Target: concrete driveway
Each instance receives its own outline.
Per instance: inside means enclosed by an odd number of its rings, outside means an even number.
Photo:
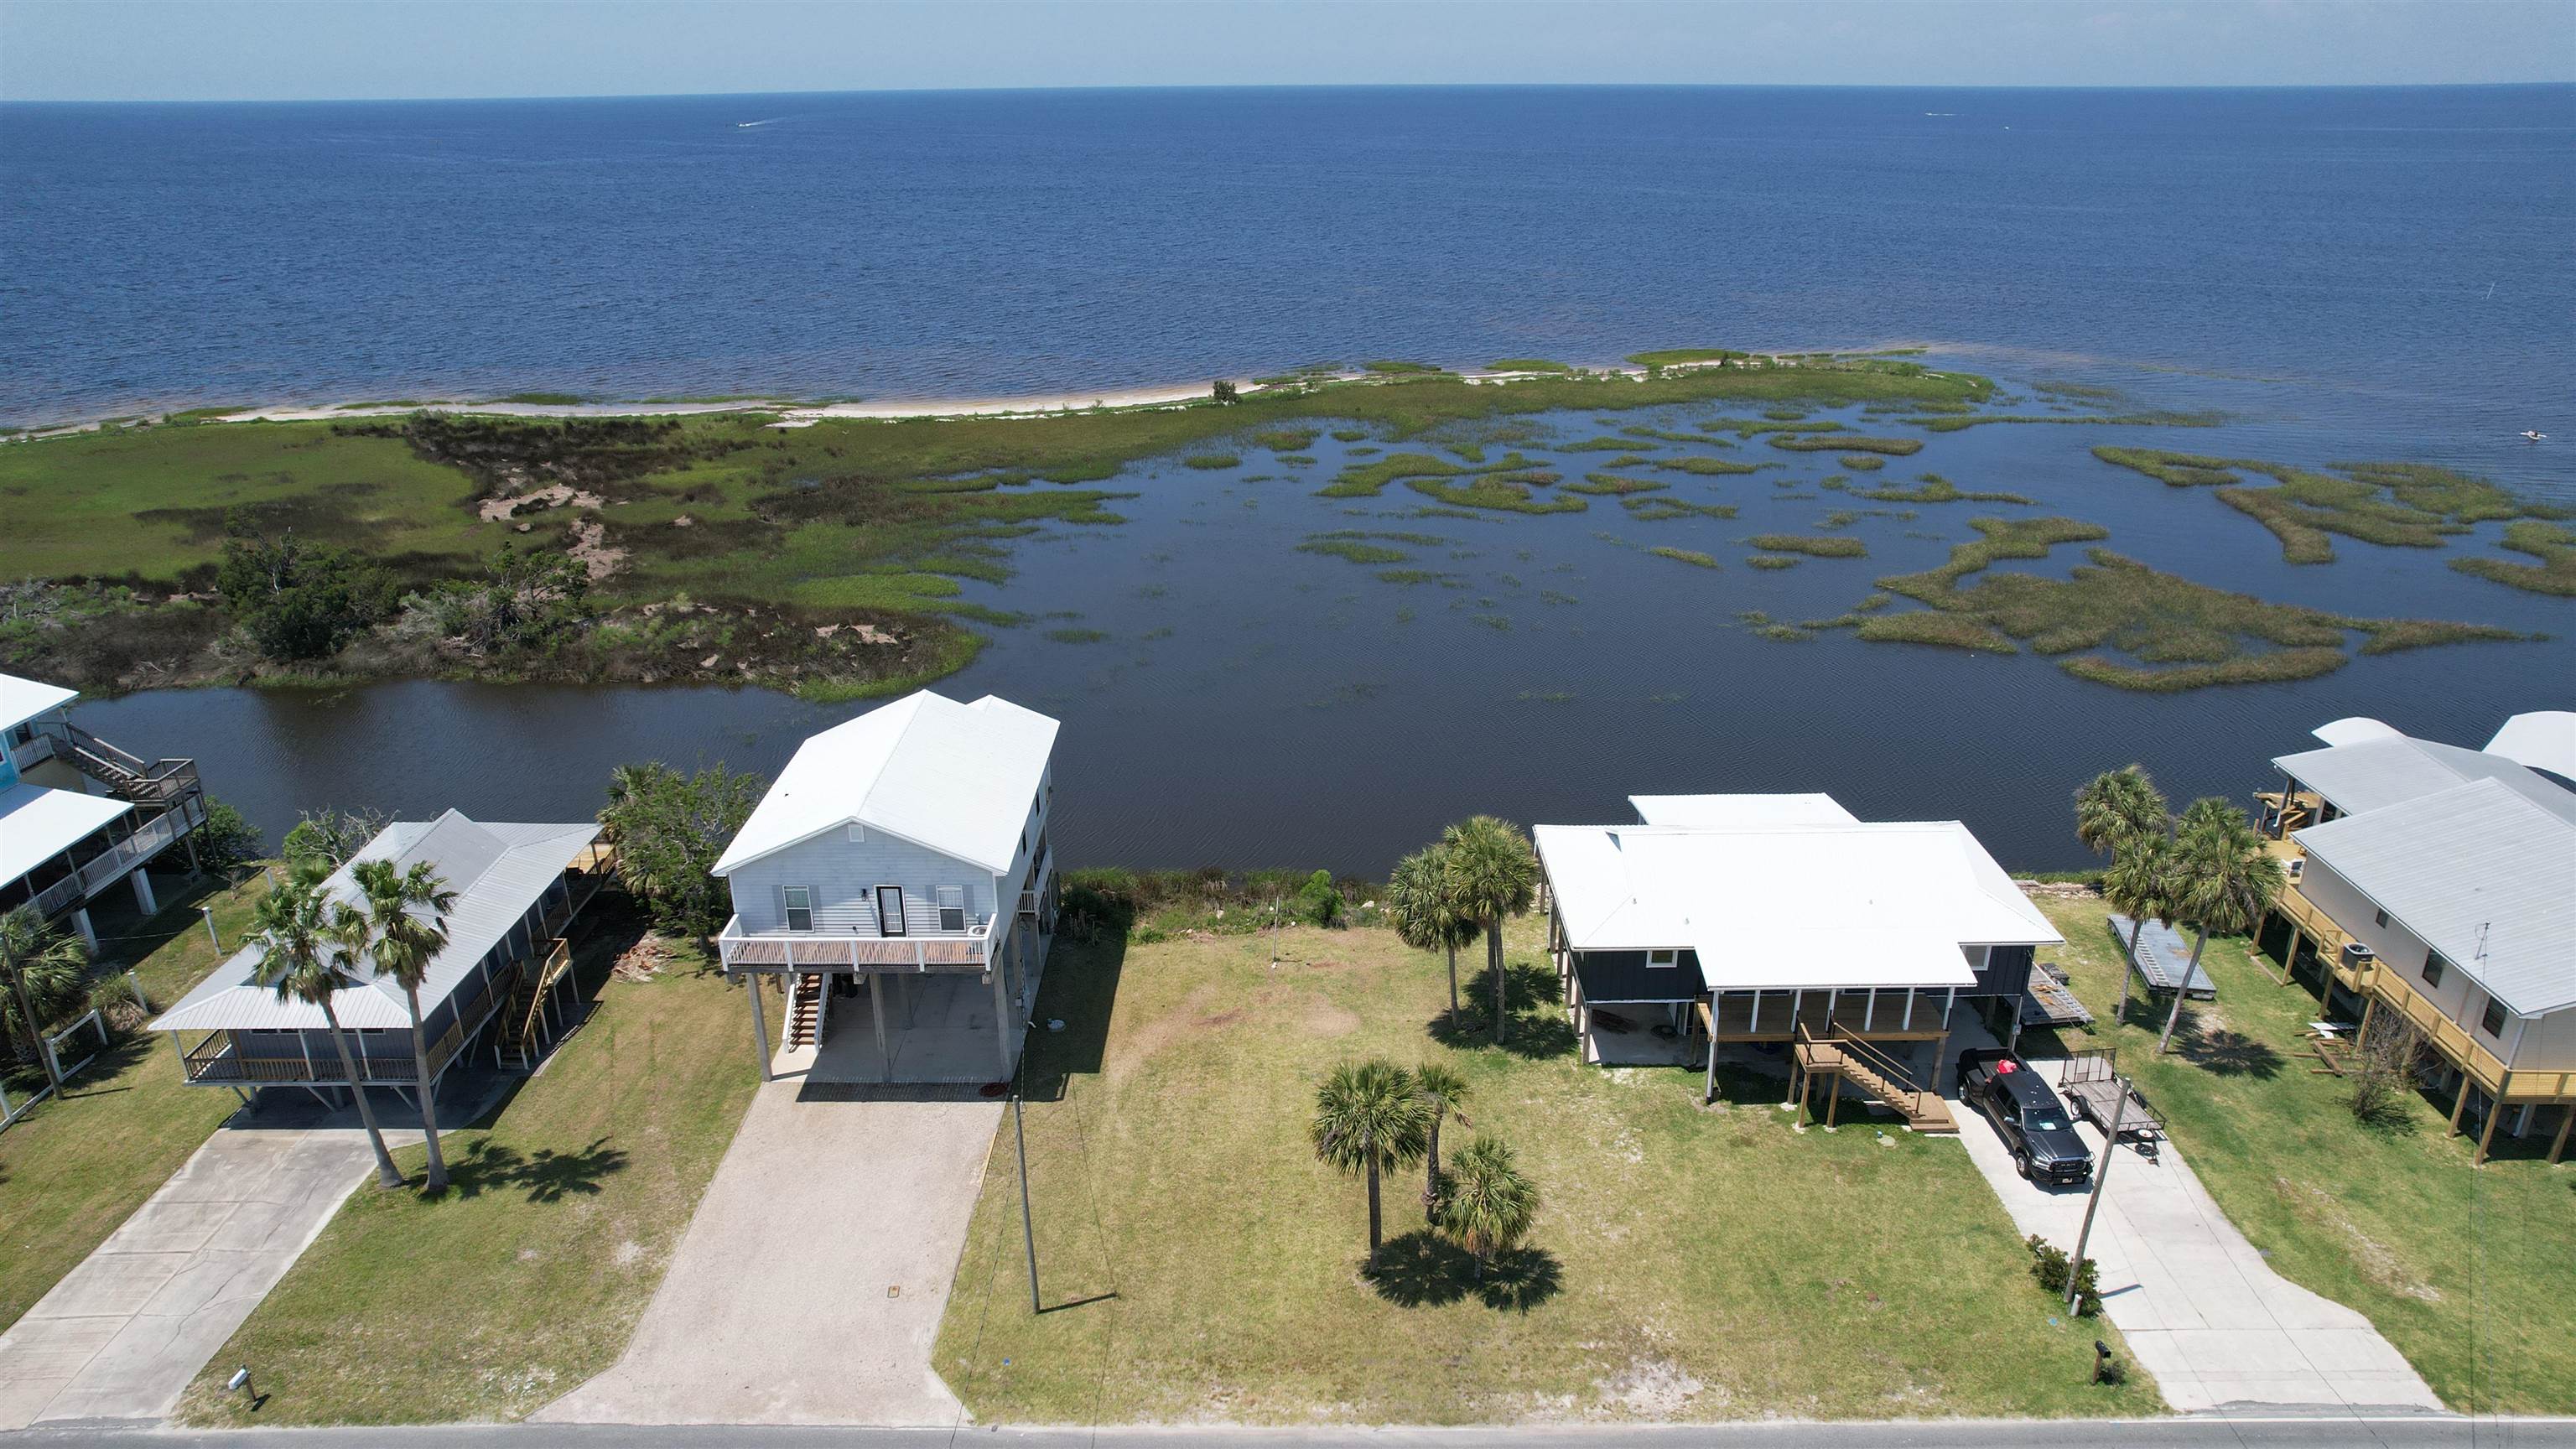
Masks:
[[[59,1420],[145,1420],[166,1417],[189,1382],[281,1278],[371,1169],[371,1151],[362,1130],[241,1126],[219,1129],[146,1203],[0,1337],[0,1430]]]
[[[2174,1409],[2189,1412],[2235,1407],[2442,1410],[2440,1401],[2396,1349],[2362,1315],[2279,1277],[2212,1200],[2171,1143],[2150,1158],[2127,1144],[2116,1153],[2086,1253],[2096,1261],[2105,1311]],[[2021,1179],[1991,1122],[1960,1102],[1954,1081],[1945,1088],[1969,1153],[2020,1229],[2073,1252],[2087,1200],[2085,1189],[2049,1189]],[[2077,1128],[2100,1161],[2100,1131],[2079,1121]],[[2053,1085],[2059,1063],[2033,1057],[2032,1065]]]
[[[762,1087],[689,1225],[671,1266],[619,1363],[532,1416],[553,1423],[954,1426],[965,1410],[932,1368],[932,1349],[1003,1106],[971,1094],[817,1086],[788,1079]]]

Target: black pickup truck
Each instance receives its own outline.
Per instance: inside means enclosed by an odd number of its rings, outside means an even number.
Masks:
[[[2012,1153],[2018,1170],[2025,1178],[2052,1185],[2080,1185],[2089,1181],[2093,1166],[2088,1148],[2074,1130],[2067,1113],[2053,1090],[2020,1058],[2002,1050],[1973,1050],[1961,1053],[1958,1069],[1962,1100],[1988,1117]]]

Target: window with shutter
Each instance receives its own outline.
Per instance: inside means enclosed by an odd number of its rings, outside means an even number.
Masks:
[[[943,931],[962,931],[966,929],[964,891],[962,887],[937,887],[936,897],[939,916],[939,928]]]

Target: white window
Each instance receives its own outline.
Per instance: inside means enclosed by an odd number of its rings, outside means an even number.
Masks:
[[[875,888],[879,933],[883,936],[900,936],[906,934],[904,891],[899,885],[880,885]]]
[[[1668,968],[1677,966],[1677,951],[1670,949],[1660,949],[1647,952],[1647,963],[1649,967]]]
[[[814,927],[811,887],[790,886],[782,888],[784,915],[787,929],[800,932],[811,931]]]
[[[939,928],[943,931],[962,931],[966,929],[964,889],[961,885],[936,888],[936,900],[939,917]]]

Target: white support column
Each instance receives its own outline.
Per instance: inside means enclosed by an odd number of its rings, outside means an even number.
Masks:
[[[1941,1020],[1945,1035],[1950,1025],[1952,1009],[1955,1003],[1956,986],[1947,989],[1945,996],[1943,1011]]]
[[[1006,990],[1002,972],[997,969],[988,971],[993,986],[996,1015],[996,1040],[1002,1080],[1006,1081],[1012,1076],[1014,1064],[1011,1039],[1010,1011],[1006,998]]]
[[[99,950],[99,942],[87,909],[83,906],[73,912],[71,918],[76,932],[91,955],[95,956]]]
[[[1717,1045],[1716,1029],[1718,1021],[1718,1007],[1721,1000],[1720,992],[1712,991],[1709,1000],[1709,1020],[1710,1030],[1708,1034],[1706,1072],[1706,1082],[1704,1090],[1704,1103],[1713,1103]]]
[[[766,1032],[765,1016],[761,995],[763,989],[761,974],[747,971],[744,976],[755,1034],[755,1043],[761,1079],[764,1084],[772,1081],[771,1064],[771,1049]]]
[[[157,901],[149,880],[148,869],[137,867],[128,877],[140,912],[147,917],[157,914]]]
[[[890,1083],[892,1079],[892,1064],[885,1021],[884,998],[889,973],[878,973],[870,976],[868,983],[875,1040],[880,1056],[882,1082]]]
[[[1876,997],[1879,993],[1878,988],[1872,987],[1869,992],[1864,1011],[1864,1034],[1874,1029],[1874,1014]]]

